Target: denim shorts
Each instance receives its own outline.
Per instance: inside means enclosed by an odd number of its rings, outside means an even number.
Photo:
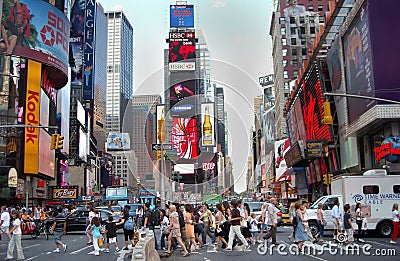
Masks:
[[[54,232],[54,239],[56,244],[60,244],[62,243],[61,238],[62,238],[63,232]]]

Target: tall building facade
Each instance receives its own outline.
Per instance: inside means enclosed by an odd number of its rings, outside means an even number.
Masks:
[[[272,36],[273,50],[275,93],[276,119],[276,139],[280,139],[288,137],[286,121],[283,114],[283,110],[286,102],[290,95],[291,87],[290,82],[297,79],[304,62],[308,59],[308,54],[320,25],[324,24],[324,14],[329,8],[329,0],[277,0],[275,3],[270,29],[270,35]]]
[[[217,132],[217,143],[220,147],[221,152],[224,156],[228,153],[227,149],[228,145],[228,142],[226,138],[227,130],[226,124],[226,120],[225,113],[226,115],[224,104],[224,91],[222,87],[216,87],[215,101],[216,107]]]
[[[133,28],[132,26],[122,11],[114,11],[110,12],[105,12],[108,20],[108,40],[107,63],[107,94],[106,117],[107,130],[111,132],[121,132],[122,128],[122,120],[127,104],[133,93]]]
[[[151,147],[153,143],[158,143],[155,141],[156,125],[156,119],[155,114],[157,105],[161,103],[161,95],[134,95],[129,103],[125,113],[124,122],[129,122],[129,124],[124,124],[123,131],[129,133],[131,136],[131,148],[135,153],[136,158],[138,159],[137,168],[137,172],[135,173],[135,177],[148,188],[154,188],[154,180],[152,177],[154,165],[152,159],[155,155],[151,155],[153,152]]]

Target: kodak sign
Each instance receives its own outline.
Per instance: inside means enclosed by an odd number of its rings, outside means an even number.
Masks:
[[[25,125],[39,126],[40,118],[40,100],[41,78],[41,64],[32,60],[28,60],[27,81],[26,95],[25,114]],[[38,174],[39,158],[38,160],[39,148],[39,128],[26,127],[24,140],[25,144],[24,155],[24,172],[27,174]]]

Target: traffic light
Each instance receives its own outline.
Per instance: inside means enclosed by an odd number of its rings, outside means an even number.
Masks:
[[[330,174],[326,174],[328,175],[329,183],[330,184],[331,183],[333,178],[333,174],[331,172]]]
[[[329,177],[328,174],[324,174],[323,177],[323,183],[326,185],[330,184],[329,183],[329,179],[328,181]]]
[[[55,150],[56,146],[57,138],[57,134],[52,134],[51,137],[50,150]]]
[[[63,147],[63,143],[64,137],[58,134],[57,135],[56,140],[56,144],[55,149],[62,149]]]
[[[322,124],[328,125],[332,125],[333,123],[333,121],[330,108],[330,102],[326,101],[328,102],[324,102],[324,113],[323,117]]]

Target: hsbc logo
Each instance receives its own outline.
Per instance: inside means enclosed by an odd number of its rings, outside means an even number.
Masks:
[[[175,63],[170,63],[169,66],[169,71],[194,71],[195,69],[195,62],[183,62],[181,63],[177,62]]]
[[[170,32],[169,35],[169,39],[191,39],[195,38],[195,33],[193,32]]]

